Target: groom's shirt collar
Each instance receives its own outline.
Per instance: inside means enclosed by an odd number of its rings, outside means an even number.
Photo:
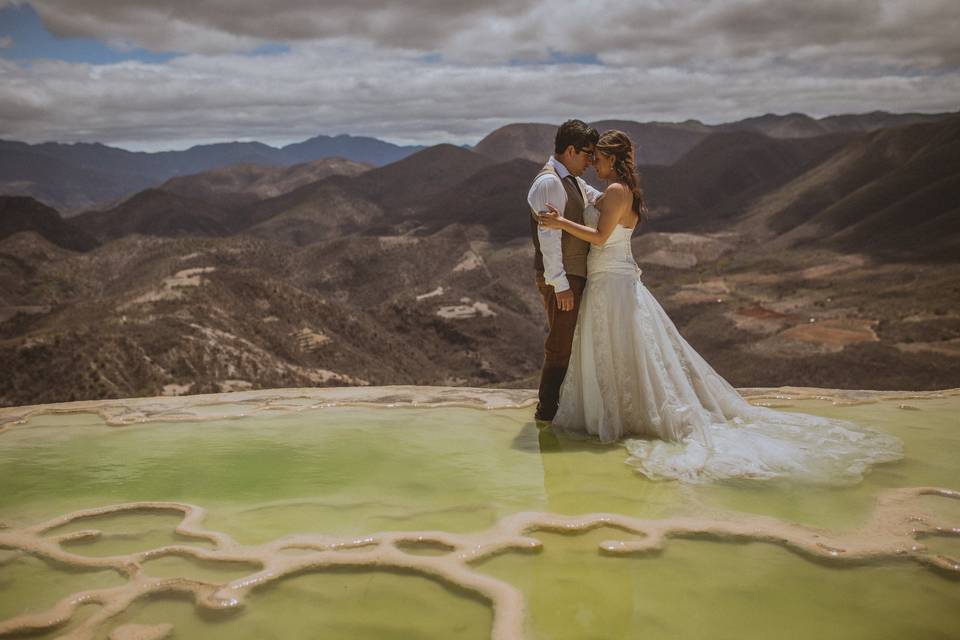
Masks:
[[[559,161],[555,157],[551,155],[548,161],[548,164],[552,165],[556,171],[561,180],[570,175],[569,170]]]

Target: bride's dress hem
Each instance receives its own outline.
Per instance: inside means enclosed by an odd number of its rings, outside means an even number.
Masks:
[[[897,438],[849,422],[752,406],[684,340],[664,310],[643,284],[629,244],[632,230],[618,226],[602,247],[592,246],[588,258],[588,277],[581,304],[568,371],[561,389],[559,408],[552,424],[560,431],[590,435],[605,443],[622,441],[630,455],[626,461],[649,479],[706,482],[729,478],[771,479],[792,478],[819,483],[846,484],[859,481],[870,466],[902,458],[902,444]],[[596,225],[597,210],[591,206],[584,211],[587,223]]]

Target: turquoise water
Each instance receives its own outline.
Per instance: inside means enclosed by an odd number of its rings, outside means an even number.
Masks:
[[[896,399],[849,407],[816,400],[794,401],[793,409],[860,421],[903,438],[908,456],[903,461],[875,468],[861,483],[847,488],[743,481],[701,486],[651,482],[633,472],[622,448],[566,439],[534,427],[530,409],[406,408],[325,408],[236,419],[107,426],[94,414],[41,415],[0,435],[0,518],[12,531],[78,510],[136,501],[174,501],[206,508],[202,528],[227,534],[252,554],[248,563],[166,556],[141,562],[147,578],[185,578],[220,586],[260,570],[254,547],[293,534],[322,534],[351,540],[394,531],[483,532],[512,514],[531,511],[573,515],[603,511],[645,519],[747,513],[843,532],[867,523],[878,497],[885,489],[931,485],[960,490],[960,397],[910,401],[917,410],[903,410]],[[640,535],[606,527],[578,534],[531,531],[541,550],[510,551],[468,564],[469,570],[515,587],[524,598],[523,632],[527,638],[939,638],[960,637],[960,580],[902,557],[863,564],[824,564],[774,544],[696,538],[669,540],[660,553],[618,557],[597,551],[601,541],[641,539]],[[173,624],[175,638],[490,638],[494,616],[490,602],[470,589],[407,568],[341,566],[306,569],[251,590],[242,608],[215,612],[196,606],[191,595],[145,596],[89,631],[102,639],[122,624]],[[0,620],[47,609],[74,592],[125,585],[129,579],[116,571],[66,566],[16,551],[0,549]],[[45,533],[46,537],[95,528],[101,537],[64,543],[62,548],[82,557],[104,558],[180,544],[213,551],[214,543],[174,532],[182,516],[173,511],[136,511],[81,519]],[[928,496],[917,503],[960,527],[960,501]],[[68,623],[39,637],[86,631],[82,622],[99,608],[88,604]],[[938,553],[960,557],[960,538],[940,537],[922,541]],[[435,545],[410,554],[441,559],[450,551]]]

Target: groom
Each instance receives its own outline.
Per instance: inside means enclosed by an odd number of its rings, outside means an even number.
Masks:
[[[536,213],[546,211],[548,203],[563,213],[563,217],[582,224],[585,205],[601,194],[578,178],[593,161],[594,146],[599,138],[598,131],[576,119],[563,123],[556,132],[554,153],[534,180],[528,194],[528,202],[531,215],[530,229],[535,251],[536,282],[544,303],[549,328],[544,348],[544,361],[541,374],[535,418],[540,421],[551,421],[557,410],[560,387],[566,374],[581,297],[586,281],[586,259],[590,244],[558,229],[547,229],[537,224]]]

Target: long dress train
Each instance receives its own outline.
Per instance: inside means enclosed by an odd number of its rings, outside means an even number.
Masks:
[[[630,244],[632,230],[618,225],[602,247],[592,246],[588,258],[588,278],[581,305],[569,368],[561,389],[559,408],[552,425],[564,431],[590,434],[605,442],[623,440],[630,455],[627,461],[648,478],[702,482],[730,478],[766,479],[788,477],[826,483],[858,482],[870,465],[902,458],[902,444],[899,439],[849,422],[752,406],[685,341],[658,302],[641,282]],[[599,213],[591,204],[585,211],[585,222],[595,227]]]

